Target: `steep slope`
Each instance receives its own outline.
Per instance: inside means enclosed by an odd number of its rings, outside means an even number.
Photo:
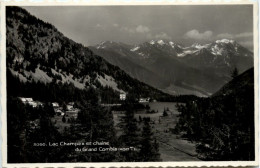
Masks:
[[[220,77],[211,75],[208,71],[204,71],[194,68],[190,67],[176,59],[171,58],[162,56],[159,58],[157,58],[153,64],[146,65],[147,68],[156,73],[162,77],[169,80],[171,84],[169,87],[168,87],[164,89],[169,90],[170,88],[174,89],[172,91],[176,94],[181,94],[183,93],[178,93],[177,87],[180,87],[191,91],[189,92],[192,93],[195,91],[200,93],[199,96],[208,96],[221,86],[222,83],[225,83],[225,79]]]
[[[7,48],[7,66],[15,76],[16,75],[25,82],[34,80],[47,83],[52,82],[72,83],[77,87],[81,89],[91,86],[95,88],[111,87],[118,92],[133,92],[139,95],[157,98],[168,95],[161,92],[137,80],[132,78],[118,67],[111,64],[99,56],[95,55],[90,49],[67,38],[52,25],[44,22],[31,15],[24,9],[17,7],[6,7],[7,42],[6,40]]]
[[[245,95],[245,92],[250,92],[254,93],[254,68],[251,68],[246,71],[233,79],[228,83],[224,85],[221,89],[211,96],[214,97],[221,96],[225,96],[234,94],[239,95]]]
[[[158,75],[142,66],[137,63],[138,61],[138,56],[131,52],[127,45],[125,45],[122,43],[119,44],[114,42],[104,42],[99,45],[95,47],[89,47],[94,53],[101,56],[110,63],[119,67],[126,72],[132,77],[137,79],[138,80],[148,84],[157,88],[162,88],[167,86],[167,80],[162,78]]]

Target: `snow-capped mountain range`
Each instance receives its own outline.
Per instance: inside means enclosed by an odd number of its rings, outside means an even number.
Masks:
[[[237,41],[226,39],[222,39],[206,44],[201,44],[195,43],[190,46],[184,46],[176,42],[165,40],[153,40],[136,45],[129,45],[110,41],[106,41],[90,48],[95,53],[101,56],[111,63],[118,66],[133,77],[160,89],[168,93],[177,94],[195,94],[201,96],[208,96],[217,91],[220,87],[231,79],[230,73],[236,66],[240,73],[252,67],[253,67],[253,53],[236,42]]]
[[[172,42],[173,41],[160,40],[154,41],[156,40],[151,40],[150,42],[141,44],[134,47],[129,50],[137,53],[142,56],[146,54],[141,52],[140,53],[142,47],[146,47],[150,44],[153,47],[155,47],[159,49],[165,49],[172,50],[173,53],[177,52],[176,56],[178,57],[182,57],[186,56],[190,54],[197,54],[203,49],[204,49],[208,50],[211,54],[216,55],[222,55],[226,53],[224,52],[234,52],[238,55],[240,54],[244,54],[244,56],[251,56],[252,58],[252,53],[245,53],[244,50],[245,48],[238,44],[236,41],[227,39],[224,39],[220,40],[216,40],[215,42],[207,44],[202,45],[204,44],[195,43],[190,46],[186,47],[183,46],[179,44]],[[143,57],[146,58],[148,57]]]

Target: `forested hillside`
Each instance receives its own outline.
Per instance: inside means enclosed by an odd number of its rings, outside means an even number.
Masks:
[[[33,16],[23,9],[18,7],[6,7],[7,43],[6,51],[7,55],[7,67],[11,70],[12,74],[17,75],[23,81],[40,81],[46,83],[54,82],[71,83],[76,87],[82,89],[92,86],[101,90],[105,87],[109,87],[116,91],[119,97],[119,92],[132,92],[139,96],[148,97],[158,99],[169,96],[131,77],[116,66],[110,64],[102,58],[94,54],[90,49],[67,38],[54,27],[50,24],[40,20]]]
[[[211,97],[189,102],[185,105],[179,105],[178,109],[180,113],[180,119],[175,128],[176,132],[180,133],[189,140],[197,142],[197,151],[201,159],[208,160],[254,160],[255,156],[254,150],[255,146],[254,129],[254,69],[252,68],[238,76],[233,76],[233,80],[227,84],[219,91]]]

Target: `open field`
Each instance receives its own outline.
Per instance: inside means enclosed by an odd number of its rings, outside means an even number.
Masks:
[[[177,104],[175,103],[170,103],[154,102],[156,103],[151,103],[148,105],[152,108],[150,109],[153,110],[158,111],[158,113],[149,114],[144,112],[145,111],[141,111],[135,114],[137,121],[139,120],[139,116],[143,118],[144,117],[150,117],[151,121],[151,127],[158,142],[159,142],[161,158],[165,161],[199,161],[196,156],[195,146],[196,145],[186,140],[180,138],[176,135],[171,132],[177,122],[179,113],[176,109],[175,105]],[[120,118],[125,114],[113,114],[114,118],[115,126],[117,126],[119,122],[120,124]],[[162,117],[164,108],[168,108],[169,109],[168,116],[164,117]],[[121,134],[121,132],[120,128],[116,127],[116,128],[118,132],[117,136]],[[142,123],[139,123],[138,126],[141,130],[142,126]]]

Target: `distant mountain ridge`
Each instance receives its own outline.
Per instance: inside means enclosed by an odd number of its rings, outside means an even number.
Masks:
[[[194,94],[200,96],[208,96],[217,91],[219,88],[230,80],[230,73],[233,68],[237,67],[240,73],[252,67],[253,67],[253,53],[240,45],[235,40],[222,39],[204,45],[196,43],[190,46],[186,47],[172,41],[164,40],[153,40],[136,45],[129,45],[110,41],[108,42],[103,42],[95,46],[90,47],[91,50],[101,56],[113,65],[116,65],[123,69],[133,77],[144,82],[156,87],[158,87],[165,92],[172,94]],[[144,74],[143,71],[150,71],[146,74],[146,78],[142,78],[142,76],[137,73],[131,73],[137,68],[130,68],[140,66],[139,70],[140,74]],[[151,75],[154,80],[149,80]]]

